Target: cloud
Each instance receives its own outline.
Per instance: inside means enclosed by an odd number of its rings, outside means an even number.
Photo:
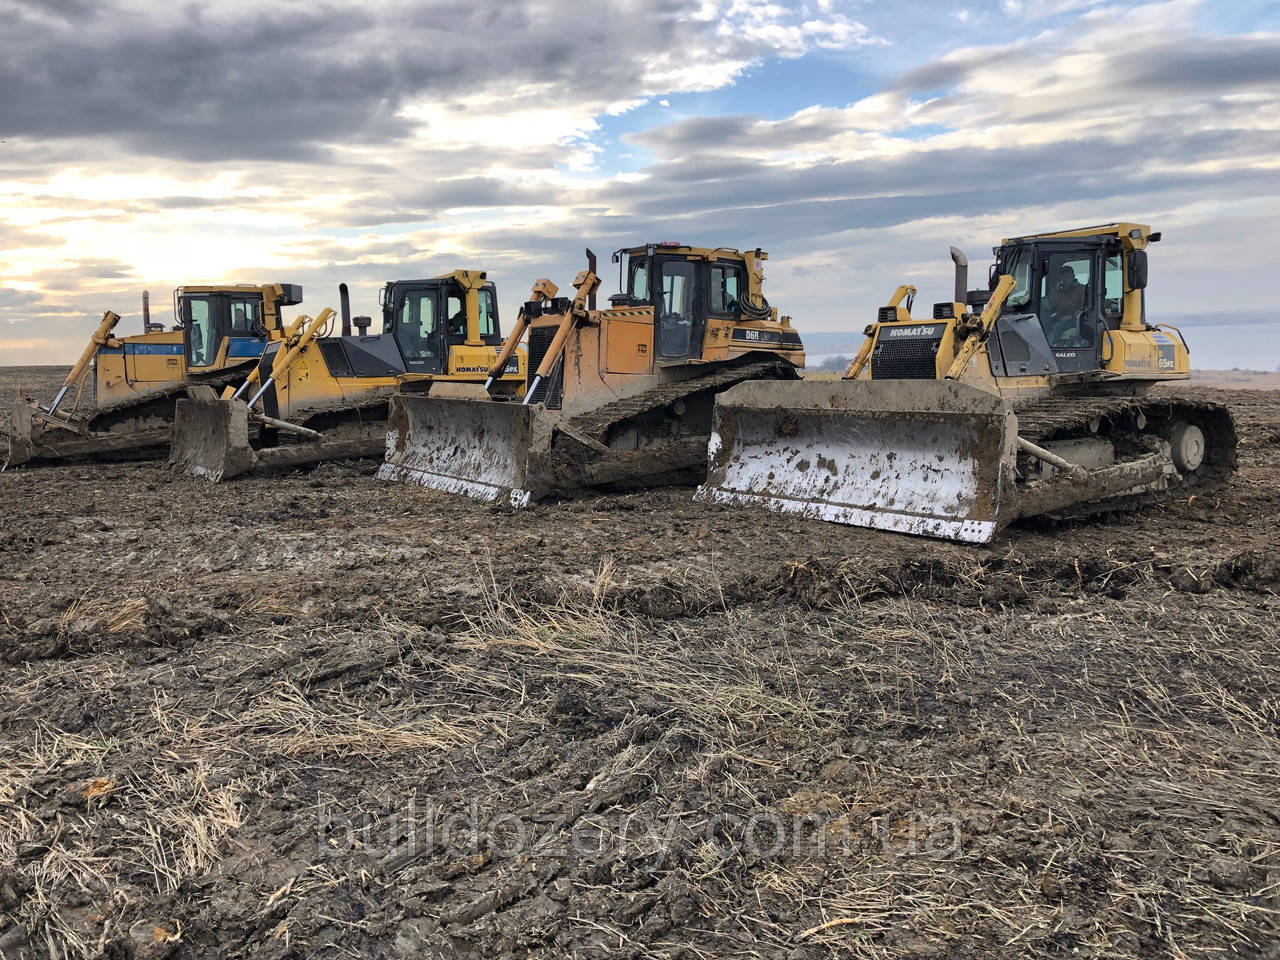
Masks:
[[[385,145],[417,134],[457,143],[459,131],[479,123],[490,137],[502,133],[491,121],[563,104],[557,136],[574,134],[609,107],[662,93],[715,89],[765,56],[795,57],[815,48],[843,48],[874,41],[866,27],[839,14],[812,18],[775,6],[711,0],[691,19],[682,0],[623,0],[600,7],[584,18],[579,4],[524,2],[481,3],[445,2],[306,7],[284,0],[223,4],[215,7],[102,4],[88,13],[73,2],[50,7],[0,0],[0,15],[6,19],[7,55],[0,63],[0,128],[12,136],[42,139],[106,137],[147,155],[196,160],[329,160],[345,149]]]
[[[95,316],[188,281],[303,282],[309,313],[332,301],[338,280],[352,284],[355,311],[375,315],[381,283],[478,265],[497,279],[504,304],[515,304],[539,275],[566,286],[590,246],[603,256],[617,246],[662,239],[769,248],[770,297],[810,329],[861,328],[874,306],[903,278],[947,290],[946,244],[967,245],[975,262],[1001,236],[1085,221],[1149,219],[1169,237],[1153,257],[1152,309],[1175,301],[1180,313],[1217,300],[1211,284],[1198,283],[1206,261],[1251,264],[1240,307],[1263,306],[1280,294],[1250,234],[1270,230],[1280,204],[1280,37],[1257,29],[1243,36],[1205,32],[1193,0],[1102,8],[1075,0],[1028,0],[1014,18],[978,11],[962,23],[952,3],[929,0],[909,22],[879,7],[830,0],[786,5],[738,0],[625,0],[582,15],[581,5],[560,2],[320,4],[233,0],[210,7],[0,1],[12,39],[0,80],[0,273],[24,301],[0,299],[0,320],[22,317],[73,352]],[[913,41],[924,21],[947,24],[948,49],[929,62]]]

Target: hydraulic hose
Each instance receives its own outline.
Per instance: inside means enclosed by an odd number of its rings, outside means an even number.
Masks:
[[[762,294],[756,302],[748,296],[744,296],[740,301],[739,308],[745,319],[752,320],[765,320],[771,318],[771,308],[767,299]]]

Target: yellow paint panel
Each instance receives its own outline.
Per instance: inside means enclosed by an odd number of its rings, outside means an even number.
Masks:
[[[1120,329],[1108,331],[1103,341],[1102,358],[1106,370],[1117,374],[1144,379],[1184,378],[1189,376],[1189,355],[1181,340],[1176,334],[1158,330],[1130,330]]]
[[[185,371],[183,357],[179,355],[168,355],[129,354],[125,356],[125,368],[128,380],[139,382],[179,381],[183,379]]]

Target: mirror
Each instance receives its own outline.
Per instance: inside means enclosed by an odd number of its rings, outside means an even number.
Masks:
[[[1136,250],[1130,252],[1128,256],[1128,287],[1132,290],[1143,290],[1147,286],[1148,276],[1148,266],[1146,250]]]

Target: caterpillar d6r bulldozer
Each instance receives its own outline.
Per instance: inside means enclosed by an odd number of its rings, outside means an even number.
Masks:
[[[9,437],[8,466],[28,462],[121,455],[136,457],[165,455],[176,401],[189,384],[203,384],[216,387],[240,381],[255,365],[268,343],[282,339],[288,332],[279,308],[301,304],[302,288],[294,283],[265,285],[183,286],[174,291],[175,325],[169,330],[150,322],[149,305],[144,293],[144,334],[120,337],[113,334],[120,317],[109,310],[49,406],[42,406],[20,397],[14,411]]]
[[[236,389],[192,388],[178,404],[169,460],[189,475],[222,481],[254,469],[279,469],[330,460],[383,455],[386,444],[388,399],[399,390],[429,395],[472,395],[494,368],[494,391],[516,395],[525,381],[525,353],[515,350],[496,363],[502,344],[496,288],[483,271],[457,270],[438,278],[390,282],[382,289],[383,331],[369,335],[370,317],[353,318],[358,333],[352,335],[347,285],[341,284],[342,336],[326,336],[335,314],[327,308],[283,341],[269,345],[252,374]]]
[[[1229,411],[1220,404],[1184,399],[1154,386],[1189,378],[1189,351],[1180,331],[1146,321],[1147,246],[1161,237],[1142,224],[1118,223],[1005,240],[996,252],[988,291],[967,292],[967,260],[953,247],[957,282],[953,302],[936,304],[929,320],[910,316],[914,288],[901,287],[873,324],[842,382],[738,386],[718,399],[707,482],[697,493],[698,499],[766,507],[836,522],[983,543],[1021,516],[1126,510],[1163,497],[1205,494],[1224,484],[1235,468],[1236,432]]]
[[[665,242],[615,252],[622,290],[604,310],[595,308],[599,282],[594,254],[587,250],[588,268],[577,275],[573,299],[552,297],[527,302],[497,361],[496,372],[527,329],[530,373],[526,389],[516,401],[455,399],[401,395],[393,400],[386,461],[378,476],[520,507],[549,494],[570,494],[588,488],[628,487],[697,482],[705,476],[707,444],[715,395],[735,384],[764,379],[795,379],[805,359],[800,337],[766,300],[762,290],[764,254],[762,250],[710,249]]]

